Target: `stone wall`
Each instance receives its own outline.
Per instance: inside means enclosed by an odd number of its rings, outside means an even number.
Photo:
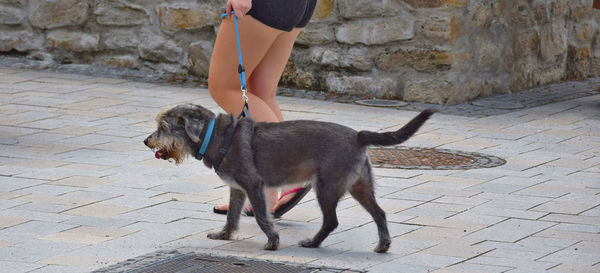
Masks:
[[[600,22],[600,11],[592,10],[592,0],[347,0],[340,1],[320,0],[311,22],[299,37],[289,63],[282,77],[282,84],[308,89],[445,104],[461,103],[479,96],[518,91],[549,83],[600,75],[600,40],[597,26]],[[172,73],[192,73],[201,78],[206,78],[212,48],[225,0],[0,0],[0,52],[20,52],[31,58],[62,63],[84,63],[132,69],[147,69]]]

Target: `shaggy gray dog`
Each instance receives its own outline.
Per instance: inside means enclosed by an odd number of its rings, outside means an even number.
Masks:
[[[237,119],[230,115],[222,114],[216,117],[214,113],[198,105],[184,104],[160,113],[157,117],[158,129],[143,142],[150,148],[156,150],[156,158],[173,159],[179,164],[189,154],[204,162],[207,167],[214,168],[216,172],[230,187],[230,201],[226,224],[222,230],[208,235],[212,239],[228,240],[238,227],[239,218],[247,195],[253,208],[256,221],[268,238],[265,250],[275,250],[279,246],[279,235],[274,229],[265,201],[265,187],[279,187],[283,185],[311,182],[323,214],[323,225],[314,237],[300,242],[300,246],[315,248],[338,226],[336,207],[339,200],[347,191],[371,214],[378,228],[379,242],[374,251],[382,254],[389,249],[391,241],[384,212],[375,201],[372,171],[366,150],[368,145],[379,145],[383,146],[400,144],[413,135],[434,112],[425,110],[396,132],[379,133],[367,131],[358,131],[335,123],[301,120],[275,123],[255,122],[248,118]],[[205,141],[205,154],[198,154]],[[214,131],[209,130],[213,118]]]

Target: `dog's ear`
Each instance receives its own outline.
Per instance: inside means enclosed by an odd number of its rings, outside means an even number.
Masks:
[[[198,119],[189,119],[185,118],[184,120],[184,124],[185,130],[190,139],[195,142],[200,142],[201,135],[200,137],[200,135],[204,126],[205,122],[202,121]]]

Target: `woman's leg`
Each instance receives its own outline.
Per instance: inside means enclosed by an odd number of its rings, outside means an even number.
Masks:
[[[279,34],[263,58],[250,75],[248,82],[249,92],[255,95],[265,102],[277,117],[278,121],[283,121],[283,117],[279,106],[276,101],[276,93],[278,84],[289,58],[295,41],[302,29],[296,28],[291,31]],[[295,194],[288,194],[275,203],[272,207],[274,211],[280,206],[288,202]],[[287,192],[294,187],[284,187],[281,192]],[[272,194],[272,191],[267,194]]]
[[[236,115],[241,111],[243,105],[237,68],[238,64],[237,47],[233,18],[228,18],[222,22],[215,44],[209,71],[209,90],[214,100],[227,112]],[[243,60],[247,77],[253,74],[257,66],[267,54],[273,43],[283,31],[268,27],[250,16],[246,16],[238,21]],[[272,111],[270,106],[252,92],[250,84],[246,84],[248,88],[249,105],[252,117],[255,121],[272,122],[280,121],[279,116]],[[277,190],[267,190],[267,205],[272,208],[277,200]],[[227,204],[223,204],[216,207],[221,210],[227,210]]]
[[[277,117],[279,121],[283,121],[283,117],[280,108],[275,99],[278,84],[290,56],[295,41],[302,29],[296,28],[289,32],[283,32],[277,37],[260,62],[249,76],[248,83],[249,91],[253,94],[257,96],[266,103]]]

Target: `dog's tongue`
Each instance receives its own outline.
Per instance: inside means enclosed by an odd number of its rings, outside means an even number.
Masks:
[[[155,157],[156,159],[160,159],[160,155],[158,150],[156,153],[155,151]]]

